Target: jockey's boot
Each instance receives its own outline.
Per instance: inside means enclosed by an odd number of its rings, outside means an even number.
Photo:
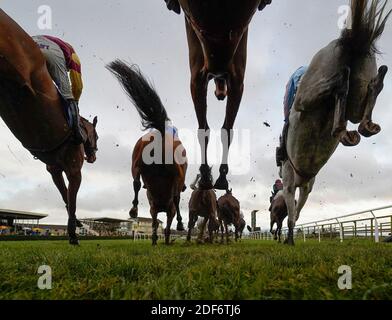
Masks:
[[[77,101],[76,101],[72,99],[68,99],[68,104],[70,112],[72,118],[72,122],[73,140],[74,144],[79,145],[85,142],[85,137],[83,132],[80,126],[80,121],[79,110]]]
[[[289,126],[287,122],[284,125],[281,137],[280,138],[280,145],[276,150],[276,163],[278,167],[281,167],[283,162],[286,160],[287,160],[287,156],[286,143],[287,135]]]

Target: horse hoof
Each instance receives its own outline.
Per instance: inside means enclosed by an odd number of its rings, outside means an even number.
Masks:
[[[184,226],[182,222],[178,222],[177,225],[177,229],[176,227],[177,231],[183,232],[181,231],[185,231],[185,230]]]
[[[285,245],[294,246],[295,244],[294,245],[294,240],[292,239],[286,239],[284,242]]]
[[[362,121],[358,129],[359,133],[363,136],[367,138],[376,135],[381,132],[381,127],[377,124],[376,124],[371,121]]]
[[[129,213],[129,214],[132,219],[136,219],[138,216],[138,208],[132,208]]]
[[[355,131],[346,131],[346,133],[341,137],[340,141],[344,146],[348,147],[352,147],[356,146],[360,143],[361,139],[360,135]]]
[[[75,246],[79,246],[80,244],[78,239],[76,238],[70,238],[69,240],[69,244]]]
[[[214,189],[218,190],[222,190],[225,191],[229,189],[229,187],[227,179],[224,177],[219,177],[214,186]]]
[[[76,223],[76,225],[78,228],[82,228],[83,226],[83,225],[77,218]]]
[[[339,138],[344,132],[345,130],[346,132],[346,127],[344,126],[339,127],[335,128],[332,132],[332,137],[337,138]]]

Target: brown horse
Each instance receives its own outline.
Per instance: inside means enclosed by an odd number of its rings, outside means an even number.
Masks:
[[[71,130],[67,123],[62,100],[55,87],[46,66],[46,61],[40,50],[33,40],[19,25],[0,9],[0,115],[6,124],[15,136],[22,144],[27,149],[37,158],[46,164],[55,184],[59,190],[66,205],[68,213],[68,232],[71,244],[78,244],[76,233],[76,227],[78,223],[76,216],[76,203],[77,195],[82,179],[81,171],[85,158],[84,154],[86,153],[88,162],[92,163],[96,160],[97,142],[98,137],[95,130],[97,119],[95,118],[93,126],[83,119],[85,129],[88,133],[88,141],[86,146],[73,144],[71,140]],[[69,182],[68,188],[65,184],[62,174],[64,172]]]
[[[167,212],[167,223],[165,231],[165,243],[170,244],[170,231],[172,222],[177,211],[178,229],[182,226],[182,221],[179,209],[180,194],[185,188],[185,177],[187,169],[186,152],[181,142],[176,135],[174,128],[167,127],[166,124],[169,120],[165,109],[158,95],[136,66],[131,66],[119,60],[108,64],[108,69],[116,76],[131,99],[142,119],[143,128],[153,130],[139,139],[134,149],[132,159],[132,173],[135,196],[130,214],[131,218],[136,218],[138,214],[138,194],[141,188],[141,177],[145,185],[150,206],[150,211],[153,221],[153,245],[157,245],[158,212]]]
[[[279,240],[277,241],[281,242],[281,236],[283,223],[284,219],[288,216],[288,211],[284,197],[283,191],[279,191],[273,199],[270,206],[269,211],[270,211],[271,227],[270,231],[273,236],[274,236],[274,240]],[[273,228],[276,222],[277,228],[274,232]]]
[[[227,190],[229,186],[226,177],[229,171],[228,164],[229,149],[233,138],[233,128],[243,95],[245,70],[246,71],[248,27],[257,9],[261,10],[272,1],[270,0],[166,0],[168,8],[179,13],[183,10],[185,15],[186,29],[189,48],[191,75],[191,91],[199,126],[199,132],[198,136],[202,155],[202,166],[207,164],[207,150],[209,138],[209,127],[207,119],[207,93],[208,83],[211,79],[215,79],[216,89],[215,94],[218,100],[223,100],[227,97],[226,115],[221,134],[223,149],[222,160],[219,177],[215,184],[214,188],[220,190]]]
[[[205,228],[208,222],[209,243],[213,243],[213,232],[220,228],[217,219],[217,200],[215,191],[212,188],[212,181],[211,168],[209,168],[209,172],[203,174],[202,177],[203,177],[199,183],[199,187],[192,192],[191,198],[189,202],[189,213],[188,232],[187,241],[191,241],[191,237],[192,231],[199,217],[204,218],[203,222],[201,226],[200,231],[198,238],[198,242],[202,244]],[[207,181],[203,180],[205,177],[209,177]]]
[[[225,195],[218,199],[218,215],[219,223],[221,227],[221,241],[223,244],[224,230],[226,235],[226,242],[229,243],[229,236],[228,227],[233,224],[235,228],[235,240],[237,241],[239,236],[240,222],[240,204],[238,200],[233,196],[231,191],[227,190]]]

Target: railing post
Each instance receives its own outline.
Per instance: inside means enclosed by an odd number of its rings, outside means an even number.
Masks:
[[[379,225],[378,220],[375,215],[373,211],[370,211],[374,218],[373,218],[375,223],[374,224],[375,224],[375,228],[374,232],[375,242],[378,243],[379,243],[380,240],[379,235]],[[373,225],[373,220],[372,219],[372,223]]]
[[[374,229],[374,220],[372,217],[371,222],[371,238],[373,238],[374,232],[373,227]]]
[[[354,221],[354,237],[357,238],[357,221]]]

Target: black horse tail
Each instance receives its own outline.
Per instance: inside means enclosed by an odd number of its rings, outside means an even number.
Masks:
[[[131,65],[121,60],[118,59],[107,65],[107,69],[113,73],[119,81],[127,94],[136,108],[141,118],[142,125],[145,130],[150,129],[156,129],[162,133],[163,136],[165,129],[165,123],[168,118],[167,113],[163,105],[159,96],[153,86],[144,76],[137,65]]]
[[[351,27],[350,25],[341,33],[340,42],[346,52],[350,54],[350,58],[359,58],[375,54],[380,53],[376,46],[376,41],[379,39],[383,32],[387,21],[392,11],[392,10],[386,11],[386,7],[389,1],[390,0],[351,0]]]

